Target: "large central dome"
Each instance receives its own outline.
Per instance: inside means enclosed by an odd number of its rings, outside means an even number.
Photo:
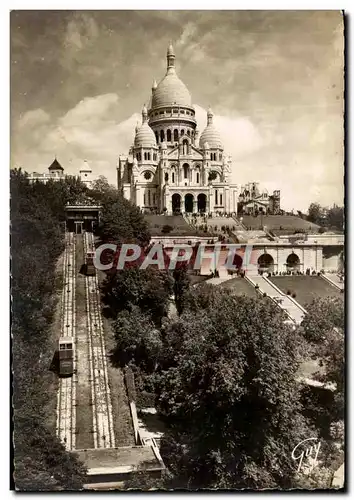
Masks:
[[[191,106],[191,96],[186,86],[178,77],[175,70],[174,63],[175,57],[172,45],[170,45],[167,54],[167,72],[165,76],[153,91],[151,106],[151,108],[174,105]]]

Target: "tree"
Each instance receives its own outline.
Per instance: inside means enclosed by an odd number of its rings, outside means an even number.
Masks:
[[[61,223],[64,217],[66,203],[73,203],[79,194],[85,194],[86,186],[70,178],[57,182],[30,184],[26,175],[19,170],[12,170],[10,179],[11,193],[12,294],[12,302],[13,376],[14,441],[15,487],[20,490],[48,490],[81,489],[85,475],[85,469],[75,456],[67,452],[58,439],[53,429],[47,428],[49,399],[53,384],[48,370],[53,354],[53,347],[50,332],[50,327],[55,307],[55,263],[64,247]]]
[[[342,421],[344,417],[344,391],[345,379],[344,356],[344,302],[340,299],[334,299],[326,298],[324,299],[317,299],[307,306],[308,313],[302,322],[302,326],[305,338],[310,344],[313,357],[318,360],[323,369],[323,373],[317,373],[316,378],[325,384],[333,384],[334,388],[333,397],[327,397],[323,404],[319,400],[315,406],[315,418],[318,420],[323,417],[327,422],[327,426],[322,428],[321,432],[327,437],[331,434],[330,426],[334,423]]]
[[[138,307],[133,306],[131,311],[125,310],[119,313],[113,325],[116,342],[114,356],[117,361],[123,366],[132,362],[141,368],[146,372],[152,372],[156,369],[158,360],[162,346],[161,336],[159,330],[157,330],[149,315],[140,311]]]
[[[113,198],[118,196],[118,191],[114,185],[110,184],[105,176],[100,175],[97,179],[93,181],[91,186],[90,191],[91,196],[95,198],[97,201],[102,202],[108,198]]]
[[[327,217],[327,223],[330,228],[333,228],[341,231],[343,230],[344,222],[344,207],[340,207],[335,205],[333,207],[328,210]]]
[[[109,240],[118,243],[138,243],[144,247],[149,243],[150,237],[147,223],[138,208],[123,197],[121,193],[117,192],[104,198],[102,202],[102,212],[98,229],[98,233],[102,240]]]
[[[189,488],[211,487],[228,488],[284,488],[293,486],[295,468],[291,458],[291,451],[297,443],[308,436],[308,428],[301,412],[299,385],[295,379],[300,359],[301,338],[297,331],[291,330],[284,322],[283,315],[270,300],[231,296],[229,292],[217,290],[212,293],[198,290],[195,295],[203,296],[204,308],[195,311],[195,305],[200,299],[196,297],[191,310],[186,309],[178,319],[166,326],[162,356],[164,368],[158,379],[157,388],[158,409],[170,424],[171,434],[161,448],[164,459],[176,476],[182,479]]]
[[[319,225],[322,224],[324,212],[323,214],[323,209],[320,204],[316,203],[311,203],[308,210],[308,219],[309,221]]]
[[[133,267],[117,271],[113,276],[107,277],[102,286],[103,300],[108,307],[111,315],[114,319],[120,311],[125,310],[131,311],[133,306],[138,306],[144,312],[150,314],[154,322],[157,326],[161,325],[162,318],[167,316],[170,297],[172,293],[173,280],[167,272],[163,271],[159,271],[150,267],[144,270]]]
[[[182,267],[176,268],[173,272],[174,283],[173,287],[174,289],[174,293],[176,308],[179,315],[183,312],[185,305],[185,301],[188,300],[188,292],[190,288],[190,283],[189,278],[187,272],[187,266],[186,264]]]

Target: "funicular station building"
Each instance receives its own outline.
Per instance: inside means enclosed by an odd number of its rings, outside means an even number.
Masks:
[[[92,204],[85,200],[80,200],[77,204],[73,205],[68,205],[65,207],[66,219],[66,230],[70,232],[75,232],[76,234],[80,234],[84,231],[94,231],[95,225],[99,223],[100,218],[100,214],[101,206]]]

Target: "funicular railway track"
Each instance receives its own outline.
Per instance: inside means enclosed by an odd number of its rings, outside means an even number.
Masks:
[[[76,243],[75,234],[71,233],[65,233],[65,247],[63,263],[63,286],[61,300],[61,337],[73,337],[75,340],[76,319],[75,294],[76,276],[75,272],[75,259]],[[74,356],[73,363],[74,373],[72,377],[59,378],[59,386],[57,398],[57,422],[56,426],[57,434],[59,438],[68,450],[75,449],[76,425],[76,409],[75,405],[76,397],[76,385],[77,381],[76,368],[76,349],[74,349]]]
[[[94,448],[115,448],[115,438],[113,424],[113,415],[108,377],[105,343],[103,326],[102,322],[100,306],[100,296],[97,275],[85,277],[86,300],[87,322],[87,333],[89,352],[90,377],[92,400],[93,428]],[[83,236],[84,248],[84,256],[89,251],[94,251],[94,241],[92,233],[85,232]]]

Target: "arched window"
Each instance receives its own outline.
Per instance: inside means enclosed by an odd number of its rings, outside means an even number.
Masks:
[[[147,154],[148,153],[144,152],[144,160],[147,160]]]
[[[185,163],[183,167],[184,173],[184,178],[187,179],[188,177],[188,165],[186,164]]]
[[[188,140],[183,140],[183,154],[186,155],[188,154]]]
[[[155,131],[156,142],[158,143],[159,141],[159,136],[157,131]]]
[[[173,171],[172,173],[172,183],[176,182],[175,181],[175,175]]]
[[[168,182],[169,176],[167,172],[166,171],[165,175],[164,179],[165,177],[165,182]]]
[[[197,172],[196,175],[196,182],[199,183],[199,172]]]
[[[222,202],[223,198],[221,193],[220,196],[220,205],[222,205],[223,201]]]
[[[160,132],[160,139],[162,143],[164,140],[164,132],[162,129]]]
[[[150,152],[148,152],[147,155],[147,159],[150,160],[151,158]]]
[[[218,205],[218,192],[219,191],[215,190],[215,205]]]
[[[170,142],[171,142],[171,137],[172,139],[171,134],[171,130],[167,130],[167,141]]]
[[[219,153],[219,161],[222,161],[222,153]]]
[[[187,130],[187,135],[190,136],[190,130]]]
[[[178,141],[178,131],[176,128],[174,131],[174,141]]]
[[[153,197],[153,205],[156,205],[156,195],[154,192]]]
[[[150,190],[148,190],[148,203],[149,207],[151,203],[150,194]]]
[[[146,193],[144,193],[144,205],[148,204],[146,202]]]
[[[184,134],[184,129],[182,129],[181,132],[181,138]]]

